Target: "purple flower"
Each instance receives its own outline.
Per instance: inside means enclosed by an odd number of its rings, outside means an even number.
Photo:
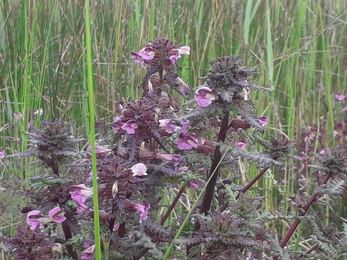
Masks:
[[[133,134],[135,133],[135,129],[139,128],[138,127],[138,124],[136,120],[132,119],[130,120],[129,120],[124,124],[121,126],[121,129],[125,130],[128,134]]]
[[[33,113],[35,114],[33,115],[41,115],[39,116],[43,115],[43,109],[41,108]]]
[[[159,120],[159,126],[166,129],[164,130],[168,133],[173,133],[178,131],[179,129],[180,131],[180,127],[179,127],[174,124],[170,123],[171,119],[161,119],[163,120]]]
[[[85,210],[87,208],[85,204],[84,204],[87,198],[87,197],[91,197],[93,194],[93,189],[91,188],[87,188],[84,183],[79,185],[72,185],[69,187],[69,191],[71,195],[71,197],[76,203],[78,207],[77,211],[79,214]]]
[[[136,209],[140,212],[140,221],[145,220],[147,219],[149,210],[150,210],[150,204],[146,202],[141,202],[143,203],[136,203],[135,205]]]
[[[5,157],[5,153],[4,150],[0,150],[0,159],[3,159]]]
[[[83,251],[81,256],[81,260],[89,260],[93,258],[95,251],[95,245],[93,245],[87,248],[87,249]]]
[[[190,47],[188,46],[181,46],[178,50],[179,54],[190,55]]]
[[[190,93],[190,89],[189,87],[181,78],[177,77],[177,80],[178,82],[181,86],[183,94],[188,95]]]
[[[185,136],[188,132],[189,122],[187,119],[187,121],[183,121],[181,122],[182,128],[182,132]]]
[[[217,99],[216,98],[214,94],[212,92],[210,88],[203,86],[196,90],[195,97],[196,102],[202,107],[205,107],[211,104],[213,100]]]
[[[20,113],[14,113],[13,115],[16,120],[17,120],[23,117],[22,113],[18,112]]]
[[[160,159],[164,159],[164,160],[173,162],[175,164],[181,164],[183,161],[183,157],[179,155],[175,154],[157,154],[157,158]]]
[[[249,100],[250,98],[250,91],[249,87],[245,87],[244,89],[243,87],[243,94],[244,100]]]
[[[106,153],[111,151],[111,149],[107,149],[97,145],[95,147],[97,155],[98,154]],[[88,153],[89,152],[92,152],[92,147],[90,144],[87,148]]]
[[[131,56],[134,60],[135,63],[140,63],[143,68],[144,66],[145,61],[149,61],[153,59],[155,55],[155,53],[151,47],[145,47],[138,52],[140,53],[132,52],[131,53],[132,56]]]
[[[155,53],[151,47],[144,47],[146,48],[142,48],[139,52],[139,54],[143,59],[148,61],[153,59],[155,55]]]
[[[58,206],[49,211],[49,215],[52,221],[57,222],[55,223],[60,223],[66,220],[66,217],[64,216],[65,212]]]
[[[190,135],[180,134],[179,138],[177,142],[177,145],[180,150],[190,150],[194,148],[198,148],[199,146],[198,140],[195,134]]]
[[[133,171],[133,176],[142,176],[149,175],[146,173],[147,167],[142,163],[138,163],[134,165],[131,167],[132,173]]]
[[[247,142],[237,142],[236,145],[240,148],[244,150],[246,150],[246,146]]]
[[[34,229],[39,228],[43,227],[43,223],[38,219],[43,216],[39,210],[31,210],[27,215],[26,221],[28,225],[29,225],[31,230],[36,230]]]
[[[337,100],[342,101],[346,98],[345,97],[344,95],[340,93],[336,93],[335,97],[336,97]]]
[[[268,122],[268,117],[266,116],[261,116],[263,117],[258,117],[257,119],[258,123],[262,126],[266,126]]]
[[[190,186],[194,189],[198,189],[199,187],[203,187],[204,185],[204,184],[195,180],[191,180],[190,182]]]

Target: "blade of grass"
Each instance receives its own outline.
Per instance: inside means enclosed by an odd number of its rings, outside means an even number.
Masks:
[[[100,260],[101,258],[101,252],[100,229],[99,213],[98,192],[97,172],[96,163],[96,159],[95,136],[95,130],[94,107],[94,95],[93,80],[92,57],[91,30],[90,25],[90,20],[89,1],[87,0],[85,2],[85,21],[86,27],[85,27],[87,51],[87,68],[88,84],[89,106],[89,122],[85,123],[90,125],[89,126],[90,131],[89,136],[89,142],[92,148],[92,161],[93,183],[93,192],[94,214],[94,229],[95,251],[95,259]]]

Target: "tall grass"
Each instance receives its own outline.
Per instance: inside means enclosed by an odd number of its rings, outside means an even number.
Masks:
[[[326,147],[333,145],[334,109],[333,93],[345,91],[347,65],[346,14],[347,2],[342,0],[328,1],[308,1],[277,0],[271,1],[247,0],[185,1],[181,0],[163,1],[117,1],[107,0],[90,2],[90,40],[85,38],[85,22],[84,1],[29,0],[17,1],[5,0],[0,2],[0,105],[0,147],[9,153],[26,149],[26,136],[21,133],[26,130],[33,111],[44,107],[44,117],[50,119],[56,118],[75,123],[79,135],[85,135],[92,130],[86,124],[89,101],[85,94],[87,89],[86,80],[86,41],[92,41],[94,90],[95,122],[103,121],[110,122],[116,109],[115,101],[122,99],[135,99],[139,94],[138,86],[145,71],[131,61],[130,52],[138,50],[150,40],[160,36],[172,38],[177,43],[191,46],[191,55],[181,61],[184,69],[181,76],[193,89],[203,83],[198,79],[205,74],[204,68],[209,68],[208,61],[219,55],[240,54],[245,65],[257,67],[260,75],[255,80],[260,84],[273,87],[274,94],[251,93],[259,114],[269,115],[271,126],[266,134],[275,134],[279,131],[299,142],[300,132],[317,121],[326,128],[330,141],[326,143]],[[275,181],[285,183],[285,193],[292,193],[297,177],[289,166],[283,174],[275,172],[260,184],[268,197],[267,206],[269,210],[278,206],[281,196],[271,191]],[[13,118],[13,112],[22,112],[24,116],[21,122]],[[31,172],[25,167],[26,178],[30,178]],[[250,175],[256,174],[251,166]],[[246,181],[253,176],[244,176]]]

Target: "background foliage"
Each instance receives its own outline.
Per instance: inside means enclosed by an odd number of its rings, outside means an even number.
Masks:
[[[260,92],[251,94],[259,113],[265,112],[271,124],[266,134],[281,132],[297,142],[300,151],[301,134],[315,124],[318,130],[323,128],[321,141],[313,143],[313,149],[317,150],[335,145],[333,136],[334,126],[342,117],[338,112],[343,108],[333,100],[336,92],[345,92],[346,80],[346,12],[347,2],[342,0],[331,1],[251,0],[244,1],[200,0],[192,2],[180,0],[160,1],[119,1],[91,1],[91,20],[95,101],[97,107],[95,111],[96,124],[103,122],[111,122],[116,109],[116,101],[123,99],[130,100],[138,97],[138,88],[145,71],[131,60],[130,52],[139,49],[149,41],[158,37],[168,37],[178,44],[191,46],[191,55],[182,59],[183,68],[181,78],[193,89],[202,84],[197,78],[205,73],[203,69],[208,67],[208,61],[222,55],[239,54],[245,66],[258,68],[257,84],[273,88],[275,93],[267,94]],[[26,151],[26,138],[22,130],[26,130],[29,122],[35,123],[34,112],[40,108],[44,110],[43,118],[52,119],[57,118],[77,125],[75,136],[84,136],[88,130],[84,124],[88,119],[88,105],[84,1],[25,0],[21,1],[1,0],[0,5],[0,134],[0,147],[7,154]],[[278,182],[285,183],[284,189],[289,193],[294,191],[298,177],[293,164],[290,164],[273,178],[264,178],[259,185],[268,197],[266,208],[273,209],[278,207],[281,197],[272,187]],[[0,168],[3,181],[8,181],[10,175],[23,179],[27,173],[12,171],[8,166],[6,170]],[[245,183],[258,172],[246,163],[242,179]],[[18,219],[3,219],[1,223],[8,228],[8,223],[14,223]],[[21,112],[24,116],[19,122],[12,114]],[[343,214],[343,201],[339,208],[339,214]],[[27,162],[22,161],[23,167],[27,168]]]

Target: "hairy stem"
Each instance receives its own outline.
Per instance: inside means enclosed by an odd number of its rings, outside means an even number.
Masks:
[[[68,223],[68,218],[67,220],[61,223],[62,224],[62,228],[65,236],[66,241],[67,241],[72,238],[72,234]],[[73,249],[72,245],[67,245],[67,249],[69,256],[76,260],[78,259],[76,251]]]
[[[168,209],[168,210],[164,216],[162,218],[160,224],[162,225],[164,224],[166,220],[169,216],[179,200],[179,199],[185,190],[186,184],[186,182],[180,189],[177,194],[175,198]]]
[[[210,171],[209,172],[209,173],[214,175],[209,183],[208,183],[202,202],[199,212],[201,213],[205,213],[210,210],[211,204],[214,194],[215,187],[217,178],[219,174],[219,166],[218,166],[222,156],[219,146],[216,146]],[[218,136],[218,142],[224,142],[225,140],[229,122],[229,113],[226,113],[223,118],[221,124],[220,130]],[[210,178],[210,174],[207,178],[208,179]]]
[[[283,248],[285,247],[287,243],[290,239],[293,234],[300,223],[302,219],[298,219],[294,221],[294,222],[288,230],[285,236],[282,240],[280,244],[280,247]],[[303,207],[303,211],[298,215],[300,217],[305,215],[310,207],[317,198],[320,195],[316,193],[317,194],[313,194],[311,197]],[[333,175],[329,174],[324,180],[322,184],[321,182],[321,185],[326,184],[331,177]],[[275,260],[279,259],[278,258],[278,256],[276,256],[272,258]]]

